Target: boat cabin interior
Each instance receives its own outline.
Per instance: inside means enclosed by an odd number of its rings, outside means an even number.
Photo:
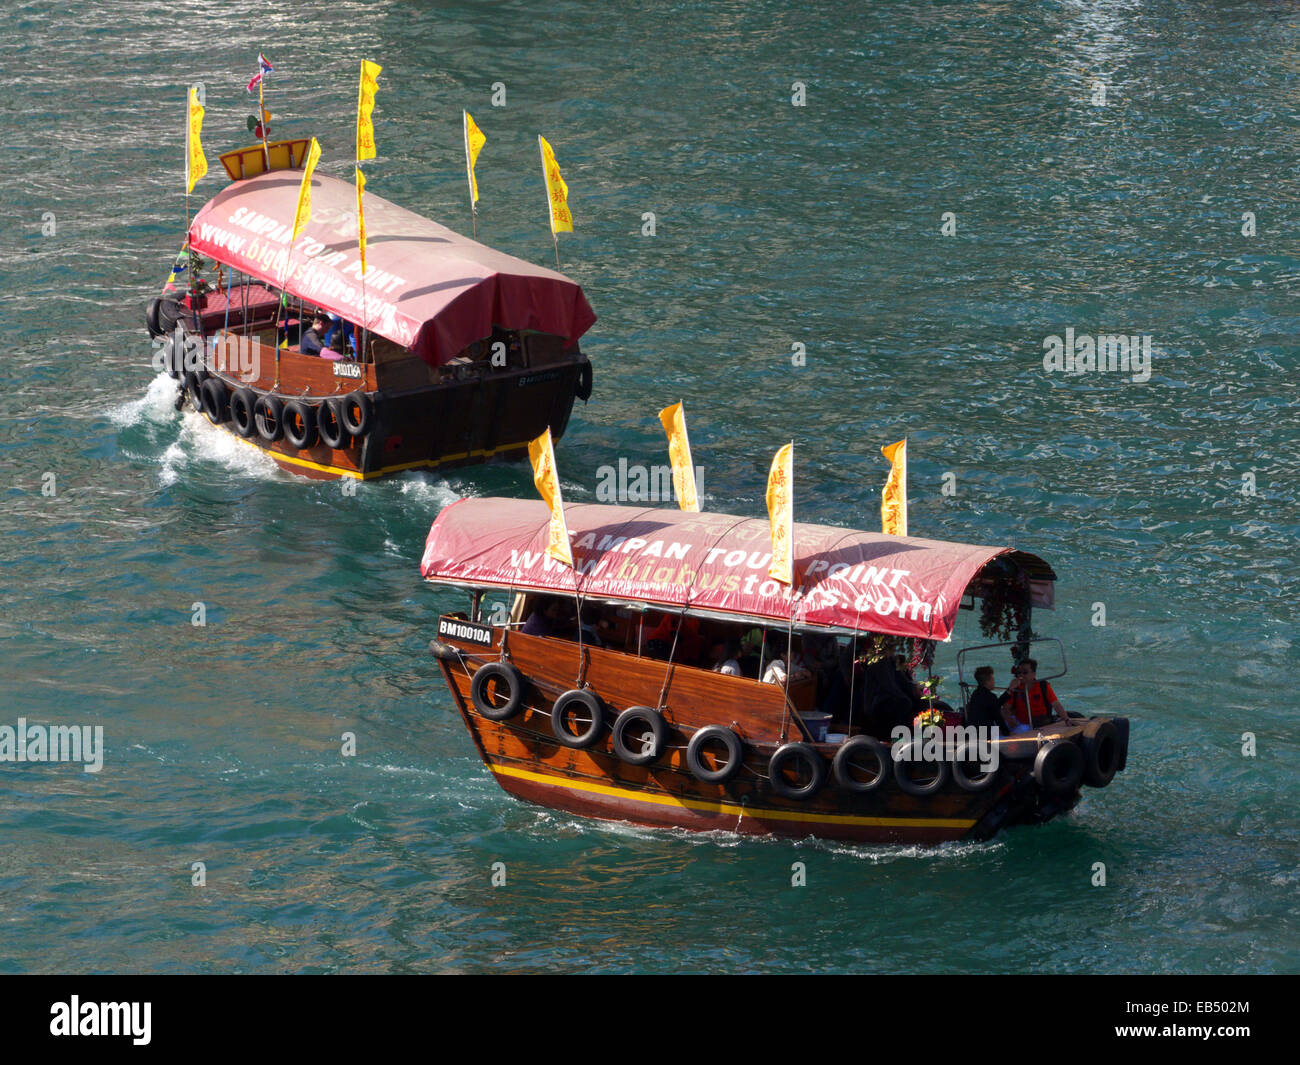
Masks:
[[[916,679],[933,657],[934,641],[905,642],[868,633],[853,635],[759,623],[756,619],[693,616],[625,602],[582,600],[581,621],[574,596],[516,592],[512,599],[486,605],[480,597],[475,606],[475,617],[526,636],[577,642],[620,654],[671,662],[675,669],[732,674],[759,683],[786,685],[789,701],[807,720],[814,716],[822,733],[869,734],[886,741],[893,727],[910,722],[927,705],[951,713],[955,709],[940,700],[925,700]],[[923,662],[901,652],[919,646]]]
[[[207,338],[215,359],[212,368],[224,372],[249,362],[248,344],[257,344],[260,365],[272,364],[277,348],[281,359],[350,363],[374,367],[375,387],[395,389],[469,380],[498,372],[544,368],[570,361],[577,351],[561,337],[527,330],[493,329],[492,333],[468,345],[454,358],[435,368],[397,343],[368,332],[292,295],[281,305],[281,292],[260,279],[217,265],[212,286],[202,295],[201,311],[192,317],[190,326]],[[329,324],[320,353],[303,354],[300,344],[317,313],[324,313]],[[337,376],[351,376],[337,370]]]

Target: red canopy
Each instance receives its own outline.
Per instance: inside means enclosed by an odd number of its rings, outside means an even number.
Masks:
[[[232,183],[199,211],[190,228],[190,245],[196,252],[266,281],[411,350],[435,367],[455,357],[469,344],[488,337],[496,326],[511,330],[531,330],[561,336],[574,345],[596,320],[579,286],[561,274],[493,250],[372,194],[365,193],[364,205],[367,239],[367,265],[363,314],[355,188],[351,183],[317,173],[312,178],[312,216],[290,252],[290,238],[302,172],[281,170]]]
[[[637,601],[784,622],[947,640],[967,586],[990,560],[1013,551],[1007,548],[965,545],[800,523],[794,525],[796,600],[787,586],[769,578],[770,532],[768,520],[718,514],[584,504],[566,505],[565,511],[577,573],[545,556],[549,512],[543,501],[470,497],[443,509],[429,532],[420,570],[426,579],[451,584],[482,585],[573,594],[576,587],[584,596]],[[1055,576],[1041,559],[1014,551],[1017,564],[1032,563],[1040,576]]]

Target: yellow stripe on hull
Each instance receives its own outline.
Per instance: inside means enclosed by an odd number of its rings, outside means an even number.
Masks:
[[[435,468],[450,462],[477,457],[487,459],[503,452],[514,450],[527,450],[527,441],[505,445],[496,448],[470,451],[443,456],[437,459],[422,460],[386,467],[370,472],[365,472],[319,463],[293,455],[288,455],[260,445],[222,427],[233,438],[253,447],[274,460],[319,471],[362,480],[375,478],[389,474],[417,468]]]
[[[926,828],[971,829],[977,822],[972,819],[887,818],[832,814],[813,814],[790,811],[745,807],[725,802],[711,802],[680,798],[658,793],[639,792],[611,786],[552,776],[512,767],[488,763],[494,773],[539,783],[629,800],[764,821],[773,820],[795,821],[812,824],[845,825],[897,828]]]

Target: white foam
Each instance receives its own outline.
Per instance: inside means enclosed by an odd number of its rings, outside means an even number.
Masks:
[[[435,507],[439,510],[469,495],[474,495],[473,491],[463,491],[434,474],[420,471],[403,474],[399,484],[400,495],[406,496],[422,508]]]
[[[663,840],[728,849],[755,846],[771,846],[815,849],[876,864],[906,859],[955,860],[988,853],[1005,845],[999,840],[978,843],[973,841],[950,841],[932,845],[910,844],[859,844],[811,837],[799,839],[771,834],[748,834],[716,829],[702,831],[676,827],[646,826],[624,821],[609,821],[595,818],[578,820],[561,811],[533,810],[539,830],[543,833],[559,828],[580,835],[592,833],[644,840]]]
[[[187,409],[181,415],[179,436],[175,442],[166,449],[160,460],[162,484],[172,484],[185,467],[195,462],[211,462],[225,467],[235,473],[266,478],[277,477],[280,473],[279,467],[263,450],[228,431],[212,425],[204,416]]]
[[[126,428],[146,421],[158,424],[166,424],[173,418],[175,401],[179,384],[167,374],[160,372],[150,383],[144,395],[107,410],[108,417],[117,425]]]

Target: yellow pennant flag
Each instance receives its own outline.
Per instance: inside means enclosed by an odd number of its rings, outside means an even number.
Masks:
[[[553,150],[545,138],[539,135],[538,139],[547,191],[551,227],[553,234],[563,231],[573,232],[573,219],[567,203],[568,188],[561,175]]]
[[[305,164],[296,206],[294,223],[290,243],[296,242],[299,236],[311,217],[311,186],[312,176],[321,154],[317,140],[313,137]]]
[[[362,277],[366,272],[366,233],[363,204],[365,181],[362,169],[355,167],[359,254],[359,258]]]
[[[564,516],[560,487],[549,426],[543,433],[529,443],[529,457],[533,468],[535,484],[541,497],[547,504],[551,512],[548,537],[547,555],[572,567],[573,563],[567,526]]]
[[[660,411],[659,418],[668,437],[674,488],[680,509],[689,512],[699,512],[693,463],[685,421],[683,404],[679,402]]]
[[[380,65],[363,59],[361,67],[357,115],[356,156],[357,161],[376,158],[375,135],[371,116],[375,101],[375,94],[378,88],[377,79],[382,70]]]
[[[884,457],[891,462],[891,470],[882,494],[882,532],[886,534],[908,536],[906,483],[907,475],[906,442],[905,440],[880,448]]]
[[[475,170],[477,159],[486,141],[486,137],[479,129],[467,111],[463,111],[464,134],[468,177],[471,195],[471,205],[475,208],[479,197],[477,189]]]
[[[772,555],[769,576],[788,585],[793,583],[793,502],[792,498],[793,464],[793,441],[776,452],[770,471],[766,496],[771,527]]]
[[[187,194],[191,191],[196,183],[207,173],[208,168],[201,144],[200,134],[205,110],[199,105],[197,88],[190,88],[189,95],[187,133],[187,149],[186,168]]]

